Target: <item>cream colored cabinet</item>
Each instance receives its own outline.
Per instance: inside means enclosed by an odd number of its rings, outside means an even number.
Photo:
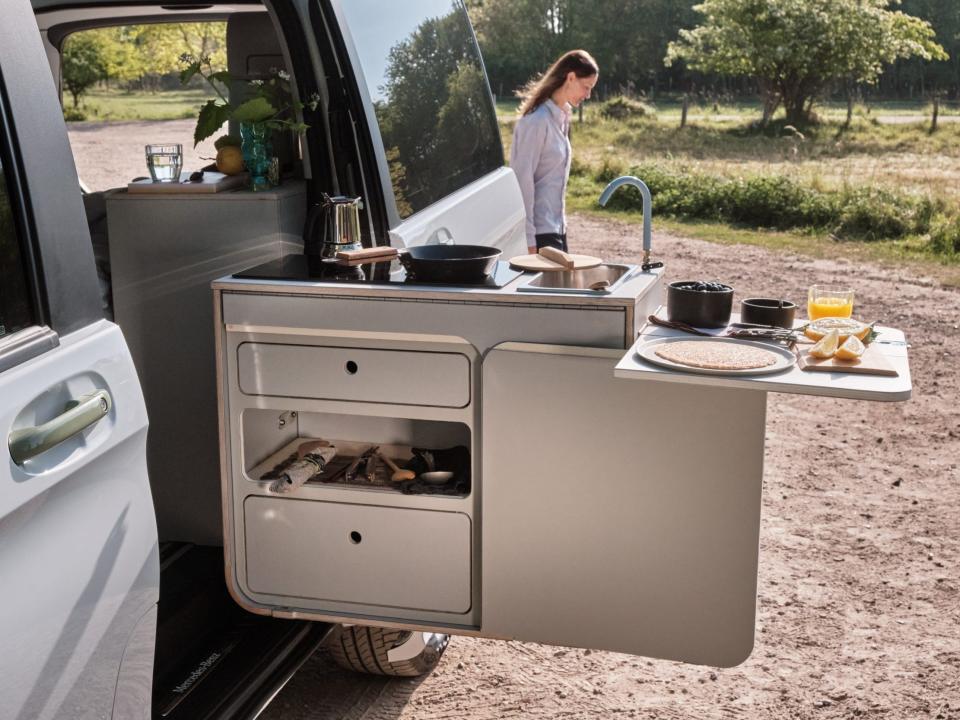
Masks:
[[[252,612],[322,620],[410,627],[479,629],[479,446],[477,389],[480,359],[474,347],[455,338],[290,330],[274,326],[226,324],[221,338],[220,371],[225,429],[223,497],[228,578],[236,601]],[[332,482],[313,480],[287,494],[272,493],[266,475],[296,452],[302,440],[325,439],[337,446],[338,462],[346,462],[374,444],[392,459],[410,458],[411,448],[468,448],[471,458],[470,485],[461,492],[404,494],[382,468],[374,481]]]
[[[775,375],[729,377],[671,372],[638,363],[633,344],[661,336],[655,325],[644,327],[638,341],[628,312],[615,329],[610,308],[593,309],[563,297],[505,305],[487,295],[369,297],[356,289],[297,287],[302,296],[269,294],[273,287],[233,285],[224,294],[223,368],[229,438],[228,546],[235,554],[230,572],[240,601],[254,611],[343,622],[423,629],[615,651],[714,666],[732,666],[749,657],[754,640],[767,392],[779,391],[865,398],[861,380],[791,370]],[[350,438],[373,443],[428,447],[462,444],[471,448],[472,484],[459,498],[307,485],[290,497],[272,498],[258,473],[304,437]],[[881,329],[881,342],[901,377],[874,379],[867,399],[904,399],[911,387],[903,336]],[[457,308],[489,313],[474,325],[455,321]],[[481,343],[493,333],[536,338],[536,342]],[[644,318],[657,286],[655,282],[634,301]],[[390,322],[368,316],[373,305],[386,307]],[[514,324],[496,323],[509,310]],[[594,341],[600,327],[606,342]]]
[[[232,480],[228,497],[236,596],[251,610],[339,621],[417,627],[625,652],[721,666],[736,664],[749,655],[753,640],[766,393],[620,380],[612,375],[623,350],[517,343],[500,344],[482,358],[444,344],[344,339],[287,337],[233,331],[227,334],[233,433]],[[288,496],[271,495],[261,473],[305,437],[349,438],[387,445],[467,444],[473,449],[473,485],[467,497],[403,495],[395,491],[309,484]],[[449,367],[447,374],[421,373],[417,385],[453,388],[466,377],[469,406],[460,408],[358,402],[348,378],[336,379],[346,358],[389,352],[423,368]],[[383,392],[394,384],[388,372],[370,386]],[[286,407],[287,425],[279,426]]]
[[[251,496],[244,503],[247,584],[252,592],[262,595],[297,597],[321,601],[385,606],[400,612],[407,609],[466,614],[471,608],[471,522],[468,515],[461,513]]]
[[[623,351],[510,343],[495,348],[484,358],[482,387],[482,627],[483,635],[610,650],[719,666],[736,665],[748,656],[753,645],[766,394],[615,379],[612,370]]]

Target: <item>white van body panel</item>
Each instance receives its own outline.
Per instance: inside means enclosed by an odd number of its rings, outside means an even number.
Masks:
[[[483,245],[497,247],[503,251],[503,260],[526,253],[525,226],[525,212],[518,182],[512,170],[503,167],[490,173],[406,219],[390,231],[391,245],[398,248],[429,244]]]
[[[65,402],[99,390],[107,390],[113,402],[109,413],[87,430],[18,466],[9,458],[0,465],[0,578],[5,578],[0,623],[0,695],[4,719],[110,718],[123,655],[136,625],[159,601],[159,569],[156,525],[145,460],[147,417],[139,383],[120,328],[103,320],[60,339],[60,346],[0,374],[0,437],[8,438],[12,430],[45,422],[63,412]],[[153,637],[142,638],[151,653]]]

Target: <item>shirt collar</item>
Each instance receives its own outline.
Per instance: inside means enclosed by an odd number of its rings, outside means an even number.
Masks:
[[[569,114],[567,110],[558,106],[550,97],[544,103],[547,108],[556,121],[562,126],[564,126],[569,118]]]

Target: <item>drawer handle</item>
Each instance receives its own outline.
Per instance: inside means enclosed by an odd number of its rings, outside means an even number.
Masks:
[[[349,534],[350,539],[353,544],[360,544],[362,540],[362,536],[359,532],[355,531],[351,531],[350,536]]]
[[[346,362],[345,369],[346,373],[350,375],[355,375],[358,371],[358,364],[354,361],[351,360]]]

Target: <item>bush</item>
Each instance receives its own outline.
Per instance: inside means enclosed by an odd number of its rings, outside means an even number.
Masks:
[[[776,175],[733,180],[652,163],[626,168],[607,158],[592,176],[596,182],[605,184],[623,174],[633,175],[644,181],[651,191],[654,213],[681,218],[720,221],[758,228],[828,230],[840,238],[872,241],[899,239],[907,236],[930,234],[930,247],[940,253],[960,252],[960,219],[943,220],[943,205],[928,198],[896,193],[881,188],[859,188],[840,191],[827,191],[803,185],[788,177]],[[640,192],[623,189],[614,196],[608,205],[614,209],[639,211],[643,208]]]
[[[821,227],[830,222],[835,213],[834,207],[822,193],[802,186],[787,177],[779,176],[759,176],[730,184],[726,192],[729,198],[729,206],[726,211],[729,221],[753,226],[786,229],[808,226]]]
[[[933,212],[933,203],[928,199],[918,199],[877,188],[859,188],[841,193],[841,210],[834,233],[841,238],[854,238],[869,241],[900,238],[912,234],[921,234],[929,231]]]
[[[655,114],[652,107],[640,101],[623,96],[614,96],[600,104],[599,111],[601,116],[607,119],[616,120],[622,120],[651,117]]]
[[[933,251],[938,254],[951,255],[960,253],[960,217],[949,218],[939,215],[933,223],[930,233],[930,246]]]
[[[87,114],[82,110],[78,108],[70,108],[64,107],[63,112],[64,120],[68,122],[79,121],[83,121],[87,120]]]
[[[573,177],[588,176],[591,170],[590,166],[581,161],[575,156],[571,159],[570,175]]]

